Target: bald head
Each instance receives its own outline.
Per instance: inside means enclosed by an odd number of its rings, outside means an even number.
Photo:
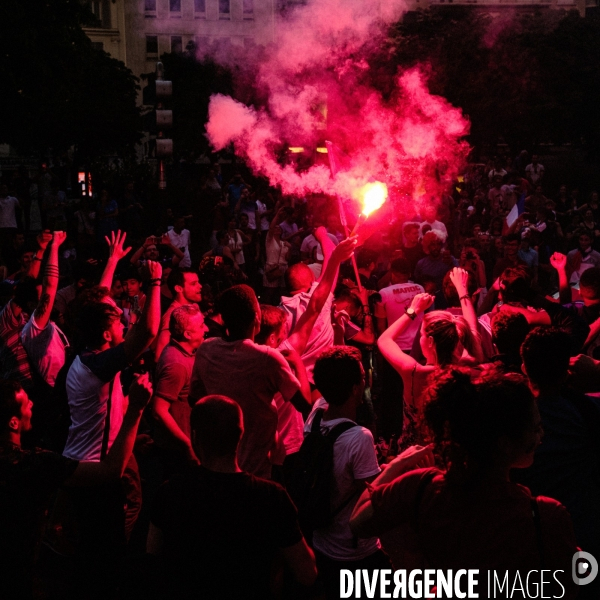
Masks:
[[[290,294],[293,294],[301,292],[308,291],[312,285],[315,279],[312,270],[306,265],[302,263],[297,263],[288,269],[285,274],[286,285]]]

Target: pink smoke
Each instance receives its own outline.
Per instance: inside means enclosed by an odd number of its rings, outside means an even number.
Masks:
[[[468,144],[460,139],[469,132],[469,123],[460,110],[452,106],[443,98],[430,94],[423,71],[417,67],[396,76],[394,92],[385,98],[369,84],[369,49],[382,42],[386,24],[399,17],[403,4],[391,0],[385,3],[374,0],[331,0],[327,2],[315,2],[294,12],[278,37],[278,42],[259,66],[256,86],[269,103],[261,108],[247,107],[231,98],[220,95],[211,97],[206,134],[216,151],[233,142],[236,154],[244,159],[256,174],[265,176],[285,194],[327,193],[352,198],[359,187],[374,179],[385,182],[396,195],[408,196],[417,201],[444,193],[464,162],[469,149]],[[289,145],[313,148],[326,139],[333,141],[347,156],[342,170],[333,179],[327,165],[317,164],[303,171],[290,164],[280,165],[281,151]],[[385,12],[381,11],[380,3],[386,5]]]

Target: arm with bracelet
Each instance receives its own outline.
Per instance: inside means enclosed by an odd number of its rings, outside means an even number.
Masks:
[[[36,240],[38,244],[38,248],[33,257],[26,275],[36,279],[39,277],[41,266],[45,252],[50,242],[53,238],[53,235],[48,229],[36,236]]]
[[[468,283],[469,273],[465,270],[456,266],[450,273],[450,278],[457,291],[463,316],[467,322],[475,340],[474,353],[474,357],[478,363],[484,362],[484,356],[481,344],[481,337],[479,333],[479,326],[477,317],[471,297],[468,291]]]
[[[59,246],[65,241],[67,236],[66,232],[60,231],[55,231],[52,235],[52,240],[50,245],[48,261],[45,267],[44,272],[41,297],[37,306],[33,314],[35,321],[39,329],[45,329],[49,321],[57,290],[59,277],[58,256]]]

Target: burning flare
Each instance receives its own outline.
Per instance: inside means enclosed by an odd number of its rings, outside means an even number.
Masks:
[[[387,187],[384,183],[376,181],[372,183],[367,184],[361,188],[358,193],[362,204],[362,213],[366,218],[373,212],[381,207],[388,197],[388,191]]]

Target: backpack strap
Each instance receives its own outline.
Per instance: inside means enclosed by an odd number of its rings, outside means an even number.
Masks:
[[[534,523],[536,535],[536,541],[541,564],[541,568],[544,570],[545,560],[542,535],[540,514],[539,509],[539,505],[537,501],[537,497],[532,497],[531,502],[531,507]]]
[[[320,433],[320,427],[323,415],[325,411],[326,410],[322,408],[315,410],[315,414],[311,427],[311,433]]]
[[[110,432],[111,421],[112,399],[113,390],[115,382],[113,378],[109,384],[109,387],[107,403],[107,413],[106,415],[101,448],[101,459],[105,458],[108,452],[108,447]]]

